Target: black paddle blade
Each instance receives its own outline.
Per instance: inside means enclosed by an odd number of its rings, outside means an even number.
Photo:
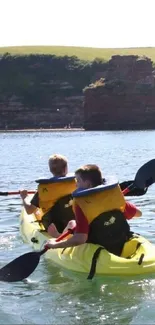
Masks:
[[[30,252],[22,255],[11,262],[2,268],[0,270],[0,281],[10,282],[14,282],[21,281],[26,278],[34,271],[38,264],[40,259],[40,256],[46,251],[45,249],[39,252]]]
[[[148,188],[146,187],[145,189],[141,189],[134,187],[136,188],[133,188],[129,191],[131,192],[126,193],[125,196],[140,196],[144,195],[147,191]],[[119,184],[122,191],[127,188],[134,183],[133,179],[132,181],[126,181],[122,182]]]
[[[154,183],[155,181],[155,159],[153,159],[143,165],[138,171],[135,177],[134,185],[140,189],[144,189],[148,187]]]
[[[8,192],[0,192],[0,196],[7,196],[8,194]]]

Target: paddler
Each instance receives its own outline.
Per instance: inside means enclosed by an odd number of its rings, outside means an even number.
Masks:
[[[68,174],[68,162],[66,157],[59,154],[55,154],[50,156],[48,161],[49,169],[53,176],[52,178],[46,179],[40,179],[35,182],[39,183],[37,192],[34,195],[30,202],[27,200],[28,194],[27,190],[21,190],[20,195],[22,199],[24,207],[28,215],[34,213],[39,222],[41,222],[46,230],[48,231],[48,228],[53,221],[60,232],[63,230],[71,219],[74,219],[74,214],[72,208],[72,199],[71,194],[76,188],[75,178],[74,174]]]
[[[73,207],[75,215],[76,225],[75,231],[72,237],[66,240],[56,242],[54,238],[47,241],[47,246],[52,249],[59,248],[64,248],[76,246],[83,244],[87,242],[98,244],[102,246],[115,255],[121,255],[124,244],[131,236],[130,227],[126,219],[130,219],[134,217],[140,217],[142,213],[135,205],[125,201],[125,200],[118,183],[115,179],[112,181],[104,180],[100,168],[96,165],[88,164],[77,169],[75,173],[77,186],[77,190],[73,192]],[[51,235],[56,238],[59,234],[55,226],[53,224],[53,235],[52,232],[52,226],[51,229]]]

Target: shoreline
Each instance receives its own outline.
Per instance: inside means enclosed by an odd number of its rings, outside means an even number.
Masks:
[[[85,129],[81,128],[65,128],[67,129],[63,128],[47,129],[42,128],[40,129],[13,129],[15,130],[11,129],[10,130],[8,129],[0,130],[0,133],[19,132],[56,132],[67,131],[71,132],[72,130],[72,132],[77,131],[85,131]]]

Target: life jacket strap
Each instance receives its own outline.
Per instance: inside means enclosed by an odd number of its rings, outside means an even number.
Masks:
[[[91,266],[89,274],[87,278],[87,279],[91,279],[90,280],[94,277],[96,270],[96,266],[99,255],[101,251],[102,250],[106,248],[103,247],[98,247],[94,254],[93,254]]]

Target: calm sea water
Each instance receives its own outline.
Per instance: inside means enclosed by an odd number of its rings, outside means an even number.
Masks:
[[[79,275],[67,272],[55,266],[50,265],[42,258],[36,270],[30,277],[27,283],[0,283],[0,324],[120,324],[153,324],[155,319],[155,275],[150,277],[132,277],[128,278],[122,277],[117,278],[111,277],[96,278],[92,281],[88,281],[84,275]],[[65,154],[69,160],[70,171],[73,171],[82,164],[95,163],[100,166],[104,174],[115,174],[120,181],[133,179],[137,170],[142,164],[155,157],[155,131],[129,132],[83,132],[67,131],[63,132],[28,132],[0,133],[0,179],[0,191],[18,190],[23,188],[36,189],[35,178],[50,176],[47,163],[49,155],[56,153]],[[23,243],[19,231],[19,223],[18,219],[21,209],[21,201],[19,196],[0,197],[0,268],[16,257],[31,250],[29,246]],[[151,186],[146,196],[131,198],[131,201],[141,208],[143,216],[130,222],[132,229],[145,236],[155,244],[155,186]]]

